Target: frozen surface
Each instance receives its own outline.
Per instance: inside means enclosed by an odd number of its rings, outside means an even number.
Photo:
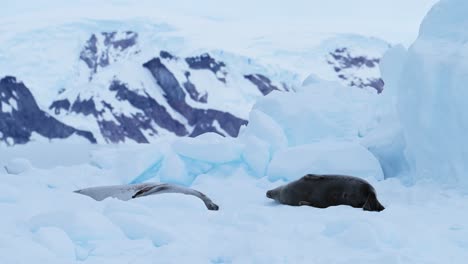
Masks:
[[[310,172],[321,174],[332,174],[355,175],[365,178],[371,178],[379,180],[383,180],[383,174],[379,163],[375,157],[364,147],[358,143],[338,142],[328,142],[324,142],[309,144],[290,148],[277,152],[274,156],[268,169],[268,178],[273,181],[281,179],[289,181],[295,180]]]
[[[22,158],[17,158],[9,161],[4,165],[4,169],[8,174],[12,174],[17,175],[27,171],[31,168],[31,164],[29,160]]]
[[[38,261],[52,263],[145,263],[153,261],[164,263],[244,263],[249,262],[266,263],[397,263],[463,263],[468,256],[467,196],[433,186],[418,185],[409,188],[402,185],[396,180],[375,181],[372,177],[368,179],[377,190],[379,199],[387,209],[380,213],[371,213],[345,206],[322,209],[278,205],[265,197],[266,191],[285,182],[269,182],[266,178],[256,179],[242,169],[202,175],[197,178],[192,187],[204,192],[220,205],[220,211],[208,211],[196,198],[184,195],[168,194],[146,197],[126,202],[114,199],[97,202],[88,197],[71,192],[77,188],[120,182],[119,175],[84,164],[65,168],[56,168],[48,170],[33,169],[21,177],[0,173],[1,184],[0,208],[4,213],[0,221],[0,259],[2,263],[32,263]]]
[[[435,5],[425,18],[421,25],[419,37],[409,50],[400,76],[399,85],[398,110],[407,147],[406,154],[411,166],[415,171],[413,181],[435,180],[441,184],[456,186],[468,187],[468,142],[465,135],[468,130],[468,114],[466,107],[468,92],[466,88],[468,67],[467,57],[468,51],[466,44],[468,37],[466,29],[468,19],[464,12],[468,7],[467,1],[445,0]]]

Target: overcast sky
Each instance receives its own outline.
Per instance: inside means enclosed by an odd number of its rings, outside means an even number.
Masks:
[[[50,19],[59,16],[74,16],[84,18],[99,13],[108,19],[109,13],[120,13],[120,17],[127,16],[147,17],[152,16],[171,15],[197,17],[230,24],[231,29],[240,30],[248,27],[259,32],[286,32],[290,31],[311,33],[315,32],[338,33],[355,33],[374,36],[382,38],[393,43],[400,42],[409,44],[416,38],[419,25],[424,16],[436,0],[288,0],[236,0],[231,1],[209,0],[142,0],[138,1],[122,0],[101,1],[87,0],[66,1],[60,0],[15,0],[0,0],[0,5],[3,9],[1,21],[24,23],[40,23],[40,20]],[[184,27],[183,22],[179,22],[179,26]]]

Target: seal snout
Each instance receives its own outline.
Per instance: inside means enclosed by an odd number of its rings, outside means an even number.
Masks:
[[[272,190],[270,190],[266,192],[266,197],[271,198],[273,198],[273,194]]]

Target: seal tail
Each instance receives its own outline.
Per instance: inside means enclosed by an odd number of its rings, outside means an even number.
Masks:
[[[369,211],[375,211],[379,212],[384,210],[385,208],[385,207],[381,205],[379,201],[377,199],[375,192],[371,192],[368,196],[368,197],[363,207],[364,210]]]

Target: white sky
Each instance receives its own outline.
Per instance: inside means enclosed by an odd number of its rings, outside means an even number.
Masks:
[[[204,34],[220,34],[227,29],[232,34],[240,34],[244,31],[249,31],[251,36],[259,36],[273,34],[286,36],[304,33],[306,35],[318,33],[355,33],[382,38],[392,43],[399,43],[410,44],[416,37],[421,20],[436,0],[273,0],[233,0],[229,1],[213,0],[141,0],[137,1],[123,0],[100,1],[88,0],[67,1],[63,0],[0,0],[3,11],[0,20],[0,30],[7,31],[26,27],[52,21],[58,21],[69,18],[110,18],[114,19],[130,17],[148,17],[166,20],[182,29],[187,29],[193,27],[193,21],[184,18],[197,18],[206,20],[212,24],[202,23]],[[190,32],[197,32],[191,28]]]

